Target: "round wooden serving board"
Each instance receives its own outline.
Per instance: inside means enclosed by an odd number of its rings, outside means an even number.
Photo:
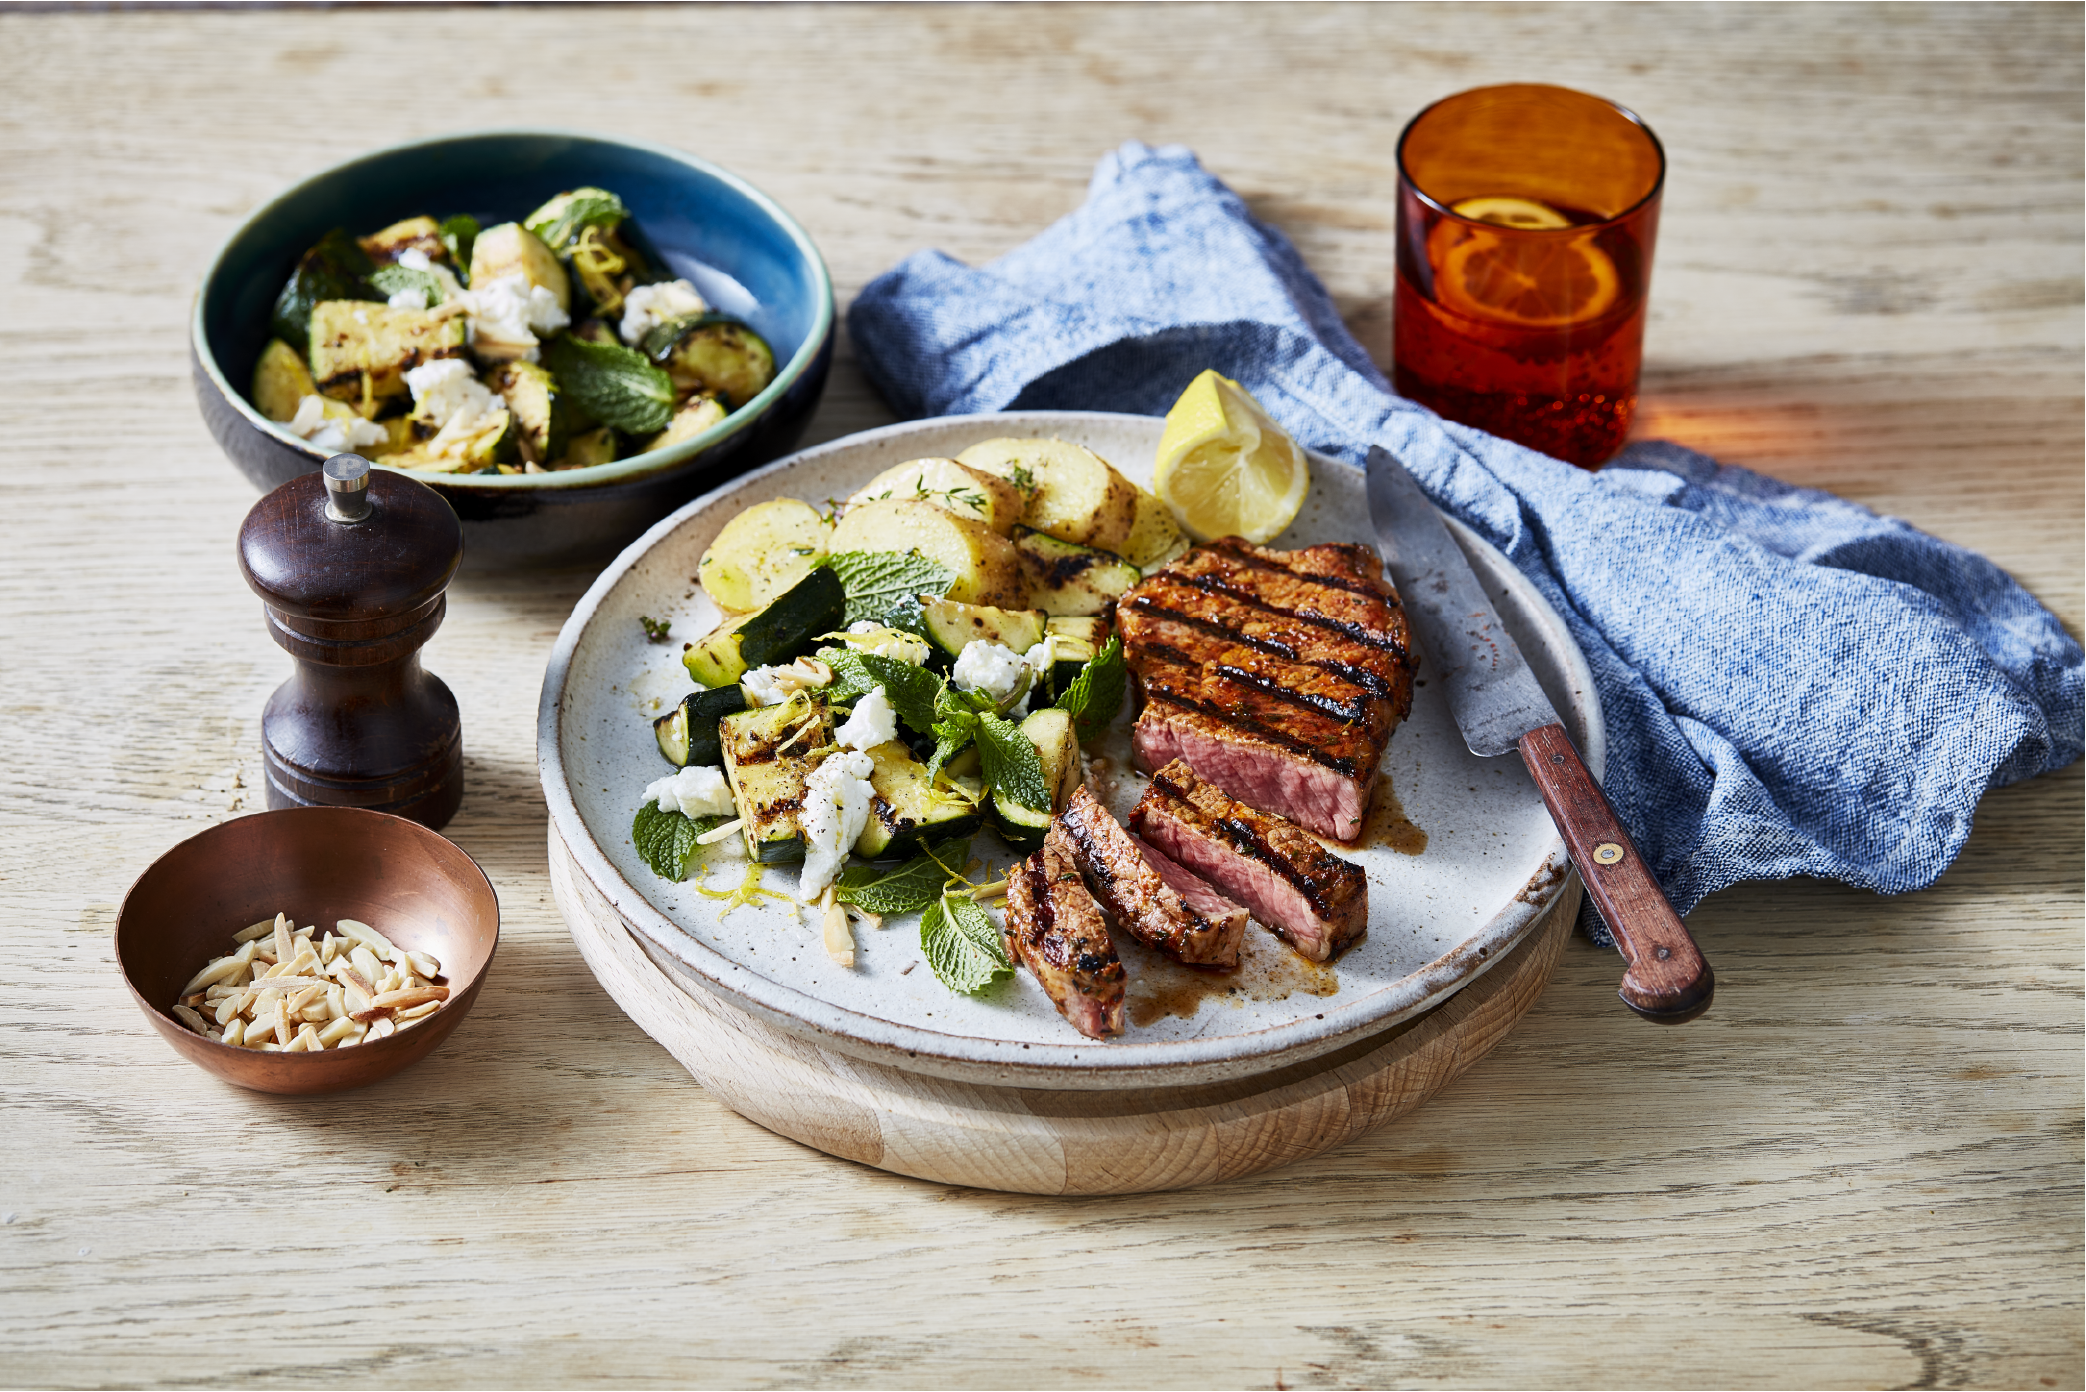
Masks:
[[[1534,930],[1473,982],[1430,1010],[1329,1054],[1251,1078],[1209,1084],[1102,1091],[998,1087],[928,1076],[856,1058],[765,1023],[683,976],[673,961],[632,934],[612,905],[581,873],[552,821],[548,837],[553,894],[589,967],[618,1005],[729,1107],[768,1129],[828,1153],[906,1175],[953,1185],[1043,1194],[1109,1194],[1176,1189],[1235,1178],[1321,1154],[1418,1107],[1495,1046],[1543,991],[1575,920],[1583,891],[1574,873]]]

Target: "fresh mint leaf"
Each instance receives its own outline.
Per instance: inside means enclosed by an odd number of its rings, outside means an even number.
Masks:
[[[835,681],[823,691],[829,703],[848,704],[867,694],[880,684],[861,660],[862,655],[848,648],[820,648],[814,655],[834,672]]]
[[[858,654],[863,665],[884,689],[901,721],[917,733],[928,734],[933,732],[938,698],[945,685],[940,677],[927,669],[897,659],[874,654]]]
[[[697,838],[724,822],[725,818],[716,816],[691,819],[679,811],[663,811],[652,801],[639,806],[633,822],[632,838],[639,855],[657,875],[677,883],[684,878],[689,864],[698,851]]]
[[[303,254],[294,272],[277,297],[271,316],[271,332],[304,355],[309,353],[309,324],[313,308],[319,301],[381,299],[367,280],[374,267],[371,258],[344,229],[333,229]]]
[[[563,333],[543,346],[544,365],[555,375],[558,384],[594,419],[632,434],[650,434],[665,429],[673,416],[674,390],[668,374],[646,362],[642,355],[628,348],[578,339]]]
[[[934,721],[929,732],[937,738],[937,747],[928,765],[930,777],[938,775],[946,761],[972,742],[976,736],[979,713],[966,698],[966,694],[944,684],[936,695],[933,713]]]
[[[840,577],[846,596],[845,626],[866,620],[904,629],[926,637],[924,623],[918,595],[944,595],[954,580],[953,572],[916,552],[852,552],[830,554],[826,563]]]
[[[864,864],[853,865],[843,872],[836,885],[836,897],[874,914],[893,914],[920,911],[935,903],[941,896],[952,872],[960,872],[969,860],[969,839],[948,840],[895,868],[883,870]]]
[[[478,220],[467,214],[460,214],[444,220],[438,227],[438,235],[449,256],[452,267],[461,281],[468,283],[468,274],[475,240],[481,229]]]
[[[1120,635],[1112,635],[1101,651],[1086,663],[1054,704],[1073,716],[1077,739],[1084,743],[1100,735],[1114,720],[1121,707],[1126,690],[1126,677]]]
[[[836,682],[824,692],[830,701],[846,703],[882,687],[901,721],[919,734],[933,734],[938,699],[945,684],[937,674],[898,659],[841,648],[823,648],[817,656],[835,672]]]
[[[545,204],[524,223],[525,229],[539,237],[553,252],[564,253],[588,225],[614,229],[630,215],[618,196],[606,190],[586,186]]]
[[[1013,970],[1000,934],[986,911],[967,894],[946,894],[929,906],[920,918],[920,946],[931,970],[951,990],[965,994],[976,994]]]
[[[988,712],[976,716],[976,737],[980,752],[985,783],[997,793],[1024,807],[1044,811],[1051,809],[1051,794],[1045,783],[1040,757],[1035,746],[1017,726]]]
[[[376,267],[368,277],[370,284],[388,299],[402,291],[409,290],[419,292],[421,299],[420,308],[430,308],[442,302],[445,297],[440,280],[430,272],[418,270],[395,264],[388,264]]]

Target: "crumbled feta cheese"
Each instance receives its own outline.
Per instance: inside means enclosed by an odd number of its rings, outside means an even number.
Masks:
[[[847,748],[864,751],[897,738],[895,711],[884,689],[878,686],[857,701],[849,718],[837,729],[836,742]]]
[[[433,261],[425,252],[416,247],[406,247],[395,259],[395,264],[404,269],[425,273],[433,277],[438,289],[432,294],[424,287],[408,287],[393,293],[386,301],[389,306],[395,308],[426,309],[435,304],[459,297],[463,292],[461,283],[447,265]]]
[[[384,443],[390,438],[385,427],[357,416],[341,419],[329,419],[325,413],[325,398],[310,393],[301,399],[295,416],[289,422],[281,422],[286,428],[320,449],[335,453],[350,452],[363,446]]]
[[[618,330],[625,343],[634,346],[655,326],[671,320],[706,312],[708,305],[687,279],[635,287],[624,298],[624,314]]]
[[[454,298],[464,306],[470,325],[474,348],[485,355],[534,362],[539,359],[539,335],[547,336],[568,327],[570,319],[550,290],[530,283],[524,276],[515,273],[459,293]]]
[[[978,638],[966,645],[951,670],[952,681],[959,689],[981,691],[1001,703],[1009,701],[1017,692],[1026,692],[1031,674],[1029,666],[1023,657],[1005,646]],[[1016,712],[1026,709],[1027,697],[1024,693]]]
[[[874,766],[866,754],[851,750],[831,753],[807,778],[798,820],[807,845],[800,879],[799,898],[807,902],[814,900],[834,880],[869,817],[874,792],[867,778]]]
[[[689,817],[727,815],[735,813],[735,803],[727,781],[721,770],[713,766],[691,765],[671,776],[654,781],[646,789],[640,804],[656,803],[662,811],[678,811]]]
[[[1023,661],[1032,671],[1038,680],[1047,679],[1054,661],[1052,635],[1047,635],[1023,655]]]
[[[470,363],[458,358],[445,358],[422,364],[407,371],[403,376],[416,402],[416,414],[437,426],[438,431],[455,424],[458,430],[465,430],[482,416],[502,406],[501,401],[474,376]]]
[[[869,620],[859,620],[848,628],[847,646],[853,650],[905,662],[916,666],[925,664],[931,651],[927,642],[915,635]],[[878,635],[874,638],[858,639],[852,635]]]
[[[358,324],[367,325],[369,322],[366,312],[360,309],[353,311],[353,317]]]
[[[741,676],[740,685],[751,706],[760,707],[779,704],[799,692],[821,688],[831,684],[833,677],[831,670],[823,663],[811,658],[800,658],[788,665],[771,665],[751,669]]]

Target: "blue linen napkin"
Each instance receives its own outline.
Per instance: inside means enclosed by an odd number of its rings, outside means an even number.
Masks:
[[[1372,442],[1399,456],[1435,502],[1496,544],[1564,616],[1592,668],[1609,729],[1605,790],[1680,913],[1737,881],[1817,875],[1891,894],[1929,886],[1961,850],[1982,793],[2078,759],[2086,694],[2081,647],[2035,599],[1985,558],[1823,492],[1792,487],[1665,442],[1637,443],[1596,474],[1451,421],[1394,394],[1292,245],[1182,148],[1128,143],[1099,162],[1084,207],[984,268],[921,251],[869,284],[848,312],[849,328],[871,380],[901,415],[924,416],[1021,409],[1085,409],[1163,415],[1195,374],[1212,367],[1240,382],[1304,445],[1360,467]]]

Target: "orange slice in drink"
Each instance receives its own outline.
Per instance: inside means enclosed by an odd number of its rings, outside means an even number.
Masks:
[[[1435,267],[1436,296],[1443,306],[1468,317],[1523,328],[1554,328],[1595,319],[1613,307],[1621,289],[1614,261],[1593,243],[1592,236],[1507,236],[1445,220],[1429,236],[1429,251]],[[1571,226],[1569,220],[1541,203],[1520,198],[1490,197],[1462,200],[1452,209],[1462,216],[1522,231],[1560,231]]]

